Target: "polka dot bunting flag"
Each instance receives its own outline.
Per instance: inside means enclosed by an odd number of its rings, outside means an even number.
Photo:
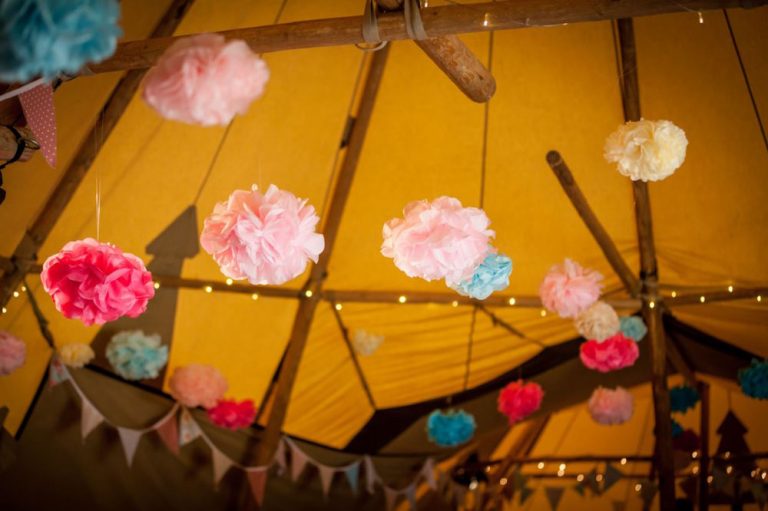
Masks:
[[[56,168],[57,147],[56,122],[52,88],[50,84],[44,84],[23,93],[19,96],[27,123],[40,144],[42,153],[49,166]]]

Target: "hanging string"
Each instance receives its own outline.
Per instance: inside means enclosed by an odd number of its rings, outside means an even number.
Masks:
[[[99,165],[94,161],[96,174],[95,178],[96,184],[95,202],[96,210],[95,222],[96,232],[96,240],[101,241],[100,235],[101,217],[101,206],[102,202],[101,185],[101,173]],[[97,140],[94,154],[98,154],[103,144],[103,139],[104,109],[100,113],[97,126]]]
[[[485,101],[484,106],[483,133],[482,138],[481,167],[480,199],[479,202],[480,209],[484,207],[486,176],[487,158],[489,117],[489,111],[490,101]],[[489,41],[487,66],[489,73],[492,73],[494,38],[494,31],[489,32]]]
[[[477,312],[477,308],[473,307],[470,326],[470,329],[467,346],[467,352],[465,364],[465,368],[463,384],[463,391],[466,391],[468,387],[473,345],[474,339]]]

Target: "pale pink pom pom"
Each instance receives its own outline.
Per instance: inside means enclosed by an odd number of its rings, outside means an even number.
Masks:
[[[0,331],[0,376],[9,375],[24,364],[26,357],[26,347],[25,343],[6,331]]]
[[[205,408],[213,408],[228,390],[228,383],[221,373],[214,366],[198,364],[190,364],[185,366],[175,368],[169,383],[171,394],[178,402],[187,407],[194,407],[201,406]]]
[[[553,266],[545,277],[540,287],[539,292],[543,304],[550,312],[555,312],[564,318],[574,317],[594,303],[600,297],[602,275],[597,272],[585,269],[575,262],[566,258],[563,264]]]
[[[495,234],[489,227],[490,221],[484,211],[478,208],[464,207],[458,199],[442,196],[431,202],[425,200],[411,202],[404,208],[404,218],[392,219],[384,225],[381,252],[385,257],[393,258],[396,266],[410,277],[419,277],[428,281],[444,279],[449,286],[456,286],[461,282],[471,278],[475,270],[483,261],[490,251],[489,241]]]
[[[619,387],[613,390],[601,387],[597,387],[593,392],[588,403],[588,409],[591,416],[595,422],[605,425],[614,425],[621,424],[629,420],[633,414],[634,404],[633,396],[626,389]]]
[[[524,383],[522,379],[508,384],[503,388],[498,397],[498,410],[502,413],[507,416],[510,424],[513,425],[522,420],[539,409],[544,396],[544,392],[540,385],[534,382]]]
[[[146,76],[143,92],[143,99],[164,118],[203,126],[228,124],[236,114],[245,114],[252,101],[261,96],[269,77],[269,71],[264,61],[251,51],[245,42],[238,40],[226,42],[223,36],[212,34],[202,34],[181,39],[169,47]]]
[[[227,202],[217,203],[212,214],[205,219],[200,239],[202,247],[214,257],[224,275],[237,280],[248,279],[250,283],[257,285],[269,284],[278,285],[299,276],[305,269],[310,259],[316,262],[324,247],[324,237],[314,231],[319,219],[313,207],[289,192],[280,190],[272,184],[263,196],[254,185],[252,191],[236,190],[230,196]]]
[[[85,325],[100,324],[115,320],[123,316],[137,317],[145,311],[149,300],[153,297],[155,292],[151,274],[146,269],[142,260],[132,254],[123,252],[117,247],[87,238],[80,241],[73,241],[66,244],[60,252],[50,257],[45,261],[40,277],[45,290],[53,298],[56,308],[67,318],[81,320]]]
[[[601,342],[617,333],[620,328],[620,321],[618,316],[613,307],[602,301],[598,301],[582,312],[577,316],[574,323],[579,334],[588,340],[594,340]]]

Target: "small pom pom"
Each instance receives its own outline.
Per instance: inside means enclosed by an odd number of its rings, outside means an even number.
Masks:
[[[106,349],[106,356],[116,373],[128,380],[136,380],[156,378],[167,362],[168,356],[168,347],[162,344],[160,336],[156,334],[147,336],[142,330],[120,332],[112,337]]]
[[[614,309],[609,305],[599,300],[577,316],[575,320],[575,325],[580,335],[589,340],[594,340],[601,342],[614,335],[619,331],[620,323],[618,316]]]
[[[228,385],[226,380],[217,369],[208,365],[190,364],[182,367],[176,367],[169,381],[169,386],[173,397],[184,406],[191,407],[201,406],[206,409],[214,407],[227,391]]]
[[[373,334],[361,329],[356,330],[352,339],[352,343],[355,350],[358,355],[369,356],[375,352],[384,340],[384,336]]]
[[[549,311],[557,313],[560,317],[567,318],[575,317],[596,302],[600,296],[602,275],[594,271],[585,269],[575,262],[566,258],[563,264],[553,266],[542,282],[539,292],[543,304]]]
[[[69,367],[78,368],[82,368],[94,358],[95,354],[93,350],[89,344],[81,343],[69,343],[58,348],[58,354],[62,362]]]
[[[588,409],[591,416],[595,422],[605,425],[614,425],[621,424],[629,420],[632,416],[634,408],[634,400],[632,394],[622,387],[618,387],[614,390],[601,387],[597,387],[593,392],[588,403]]]
[[[544,392],[540,385],[534,382],[530,382],[526,383],[521,380],[510,383],[502,389],[498,397],[498,410],[508,418],[510,426],[524,419],[539,409],[544,396]]]
[[[26,347],[25,343],[6,331],[0,331],[0,376],[5,376],[10,374],[23,365],[26,359]]]
[[[447,411],[435,410],[428,417],[426,426],[429,440],[439,446],[444,447],[454,447],[462,444],[470,440],[473,436],[476,428],[476,424],[473,416],[463,410],[451,410]]]
[[[256,415],[256,409],[252,400],[244,400],[239,402],[231,399],[222,399],[217,402],[215,406],[207,410],[208,417],[217,426],[231,430],[236,430],[246,428],[254,422]]]
[[[602,342],[593,340],[589,340],[581,344],[580,349],[580,358],[582,362],[587,368],[599,371],[604,373],[632,366],[639,356],[639,350],[636,343],[619,332],[611,337]]]
[[[743,393],[748,396],[757,399],[763,400],[768,399],[768,362],[753,359],[750,366],[739,370],[738,375],[738,379]]]
[[[670,406],[671,411],[683,413],[691,409],[693,409],[700,399],[698,391],[694,388],[687,385],[680,385],[674,387],[669,390]]]
[[[501,291],[505,289],[509,286],[509,279],[512,269],[512,262],[510,258],[504,255],[492,253],[485,257],[483,261],[475,270],[471,278],[463,281],[453,287],[458,293],[464,296],[468,296],[478,300],[483,300],[487,298],[495,291]]]
[[[688,142],[684,131],[668,120],[655,121],[642,120],[635,122],[630,121],[620,127],[606,139],[604,154],[606,161],[617,163],[618,170],[621,174],[629,177],[634,181],[656,181],[661,180],[671,175],[681,166],[685,159]]]
[[[637,342],[641,341],[646,335],[648,330],[642,318],[636,316],[620,317],[620,330],[624,335],[624,336],[632,339]]]

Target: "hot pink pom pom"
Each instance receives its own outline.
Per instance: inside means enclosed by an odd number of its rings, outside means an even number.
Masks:
[[[601,372],[608,372],[632,366],[639,356],[639,349],[637,344],[632,340],[627,338],[620,332],[602,342],[594,340],[589,340],[581,344],[580,349],[580,356],[581,360],[586,367]]]
[[[464,208],[458,199],[442,196],[431,202],[425,200],[411,202],[404,208],[404,218],[392,219],[384,225],[381,252],[385,257],[393,258],[396,266],[410,277],[419,277],[428,281],[444,279],[449,286],[456,286],[461,282],[469,279],[490,251],[489,243],[495,232],[488,229],[490,222],[484,211],[477,208]]]
[[[224,275],[237,280],[248,279],[250,283],[257,285],[268,284],[277,285],[299,276],[305,269],[310,258],[316,263],[324,247],[324,237],[314,231],[319,219],[313,207],[289,192],[280,190],[272,184],[263,196],[254,185],[252,191],[236,190],[230,196],[227,202],[218,203],[215,207],[213,213],[206,218],[200,239],[202,247],[214,257]]]
[[[237,40],[227,42],[223,36],[212,34],[202,34],[179,40],[169,47],[146,76],[143,94],[144,100],[164,118],[203,126],[228,124],[236,114],[245,114],[251,102],[262,94],[269,77],[269,71],[264,61],[251,51],[245,42]]]
[[[8,332],[0,331],[0,376],[9,375],[24,364],[26,357],[26,344]]]
[[[522,379],[507,385],[500,393],[498,397],[498,410],[508,417],[510,426],[522,420],[539,409],[544,395],[544,392],[539,384],[532,382],[524,383]]]
[[[543,304],[549,311],[558,313],[562,318],[574,317],[594,303],[600,297],[602,275],[597,272],[585,269],[575,262],[566,258],[563,264],[553,266],[545,277],[540,287],[539,292]]]
[[[588,403],[588,409],[591,416],[595,422],[605,425],[612,425],[621,424],[629,420],[633,414],[634,404],[634,400],[632,394],[622,387],[618,387],[614,390],[601,387],[597,387],[593,392]]]
[[[220,427],[232,430],[235,430],[248,427],[254,422],[256,414],[256,409],[252,400],[246,400],[239,402],[228,399],[221,399],[213,408],[207,409],[208,416],[213,423]]]
[[[45,262],[40,276],[45,290],[53,298],[56,308],[66,317],[72,319],[80,319],[85,325],[100,324],[115,320],[123,316],[136,317],[142,314],[146,309],[148,301],[153,297],[155,292],[151,275],[146,269],[142,260],[132,254],[122,252],[119,248],[88,238],[80,241],[73,241],[66,244],[60,252],[48,258]]]
[[[192,407],[201,406],[205,408],[212,408],[221,399],[228,389],[227,381],[217,369],[209,365],[194,364],[175,368],[169,383],[171,394],[178,402],[185,406]]]

